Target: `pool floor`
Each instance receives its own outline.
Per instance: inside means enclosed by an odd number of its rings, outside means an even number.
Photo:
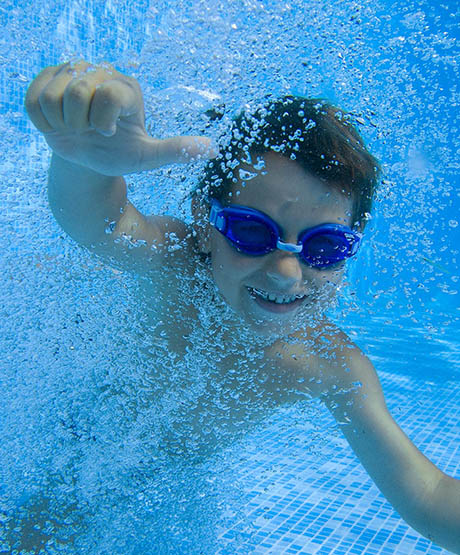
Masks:
[[[292,430],[286,429],[286,415],[280,415],[278,420],[254,438],[254,451],[241,469],[248,499],[245,509],[246,521],[221,532],[222,549],[218,553],[261,553],[354,554],[446,554],[450,552],[433,544],[408,526],[385,499],[363,469],[344,438],[333,432],[333,421],[326,409],[318,408],[321,419],[314,424],[302,425],[303,429],[293,426]],[[442,389],[436,384],[408,377],[379,372],[390,410],[405,432],[424,453],[442,470],[456,477],[460,474],[460,461],[458,408],[460,399],[458,384],[445,383]],[[329,435],[328,440],[315,449],[314,442]],[[236,547],[237,542],[245,547]]]

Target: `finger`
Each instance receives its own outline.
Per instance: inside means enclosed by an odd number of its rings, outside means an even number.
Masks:
[[[175,163],[187,163],[196,160],[214,158],[217,154],[217,149],[214,147],[211,139],[203,136],[181,136],[160,140],[156,140],[146,136],[146,142],[143,154],[143,169],[151,169],[165,165]]]
[[[61,65],[51,81],[46,84],[39,96],[39,101],[41,108],[43,114],[53,129],[63,131],[68,127],[65,115],[64,98],[67,87],[74,82],[78,83],[80,79],[87,79],[91,81],[95,79],[95,74],[98,73],[101,79],[107,78],[104,71],[102,71],[87,62],[81,60],[77,62],[68,63]]]
[[[42,132],[48,132],[52,130],[52,127],[43,113],[39,101],[39,97],[44,88],[55,76],[60,70],[62,66],[54,66],[46,68],[40,72],[30,85],[26,93],[25,102],[25,108],[33,124]]]
[[[93,83],[92,80],[85,78],[77,78],[71,80],[66,87],[64,91],[62,105],[63,121],[65,126],[69,129],[79,131],[83,131],[89,129],[89,110],[92,98],[96,88],[96,83]]]
[[[88,71],[70,81],[66,87],[63,96],[63,103],[62,105],[64,122],[67,128],[78,131],[84,131],[91,128],[89,116],[90,112],[91,102],[100,83],[109,78],[106,73],[96,70]]]
[[[67,86],[75,77],[75,70],[68,64],[66,64],[67,67],[61,68],[55,75],[43,88],[38,99],[42,113],[53,130],[65,131],[66,125],[64,120],[63,105],[63,98],[64,92]]]
[[[64,91],[63,102],[63,115],[65,124],[68,128],[79,131],[84,131],[92,128],[90,124],[90,114],[91,102],[98,87],[105,81],[113,79],[118,73],[110,64],[104,63],[98,66],[94,66],[84,63],[78,63],[75,68],[78,73],[76,78],[71,80]]]
[[[142,95],[136,80],[126,77],[106,81],[98,86],[95,93],[92,101],[89,115],[89,119],[91,126],[105,136],[112,136],[116,131],[118,117],[140,115],[143,123],[143,104]]]

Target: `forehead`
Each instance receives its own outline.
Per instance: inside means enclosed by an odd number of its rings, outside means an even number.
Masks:
[[[259,155],[252,154],[252,164],[245,164],[240,167],[238,182],[232,187],[231,196],[229,202],[243,205],[263,211],[281,223],[283,219],[300,220],[311,226],[328,222],[338,222],[350,225],[351,221],[352,200],[348,194],[308,173],[296,162],[277,153],[272,152]]]

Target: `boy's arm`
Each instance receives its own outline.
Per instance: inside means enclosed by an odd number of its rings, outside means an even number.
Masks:
[[[122,175],[156,168],[166,164],[186,162],[194,158],[213,155],[209,147],[210,141],[204,137],[173,137],[161,141],[147,135],[144,124],[144,106],[141,90],[136,80],[120,73],[108,64],[93,66],[84,62],[46,68],[31,83],[26,96],[26,109],[35,126],[42,132],[53,152],[49,181],[49,198],[54,215],[63,228],[79,242],[101,253],[121,258],[123,262],[148,256],[149,262],[160,261],[168,249],[161,249],[162,245],[184,239],[189,234],[186,226],[177,219],[154,216],[147,219],[127,201],[126,186]]]
[[[63,229],[75,240],[100,255],[109,256],[125,267],[153,267],[163,260],[168,243],[179,240],[184,248],[179,250],[177,255],[184,254],[191,239],[188,227],[180,220],[165,216],[144,216],[127,200],[126,183],[122,176],[107,176],[63,159],[54,153],[52,157],[49,173],[48,192],[49,203],[54,216]]]
[[[345,347],[344,358],[335,373],[337,389],[338,393],[323,395],[323,400],[340,425],[342,431],[356,454],[371,477],[383,494],[403,518],[417,531],[435,543],[455,553],[460,553],[460,481],[443,473],[421,453],[404,433],[388,411],[377,375],[370,361],[356,348]],[[358,381],[362,386],[356,387]]]

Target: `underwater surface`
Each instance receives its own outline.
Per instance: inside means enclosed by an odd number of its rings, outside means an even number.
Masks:
[[[180,362],[169,352],[160,327],[153,326],[145,315],[154,309],[139,300],[142,285],[134,276],[110,267],[71,240],[59,227],[48,208],[46,189],[50,150],[26,116],[23,104],[28,83],[45,66],[82,58],[95,63],[110,61],[118,70],[138,78],[145,96],[147,129],[153,137],[204,133],[219,141],[236,112],[269,96],[289,93],[326,97],[350,112],[368,146],[383,164],[383,178],[360,254],[350,262],[346,282],[331,317],[372,360],[381,379],[390,411],[409,437],[444,472],[460,478],[460,345],[459,258],[460,240],[458,27],[460,14],[453,2],[416,1],[201,1],[101,1],[7,2],[0,7],[1,172],[1,332],[0,503],[0,553],[11,553],[7,533],[13,521],[29,535],[39,534],[43,553],[147,554],[254,553],[449,553],[421,537],[401,519],[365,473],[329,413],[317,401],[305,400],[260,417],[264,405],[250,407],[253,424],[241,417],[235,430],[224,419],[211,423],[202,438],[196,438],[182,403],[193,403],[206,379],[213,381],[210,360],[217,355],[196,336],[196,349]],[[203,162],[186,167],[174,166],[128,176],[130,199],[146,213],[170,214],[191,221],[188,193],[198,183]],[[203,317],[216,346],[219,342],[218,322],[210,311]],[[33,532],[34,515],[41,512],[49,516]],[[224,116],[210,121],[205,112],[218,107]],[[35,552],[24,545],[17,552]]]

